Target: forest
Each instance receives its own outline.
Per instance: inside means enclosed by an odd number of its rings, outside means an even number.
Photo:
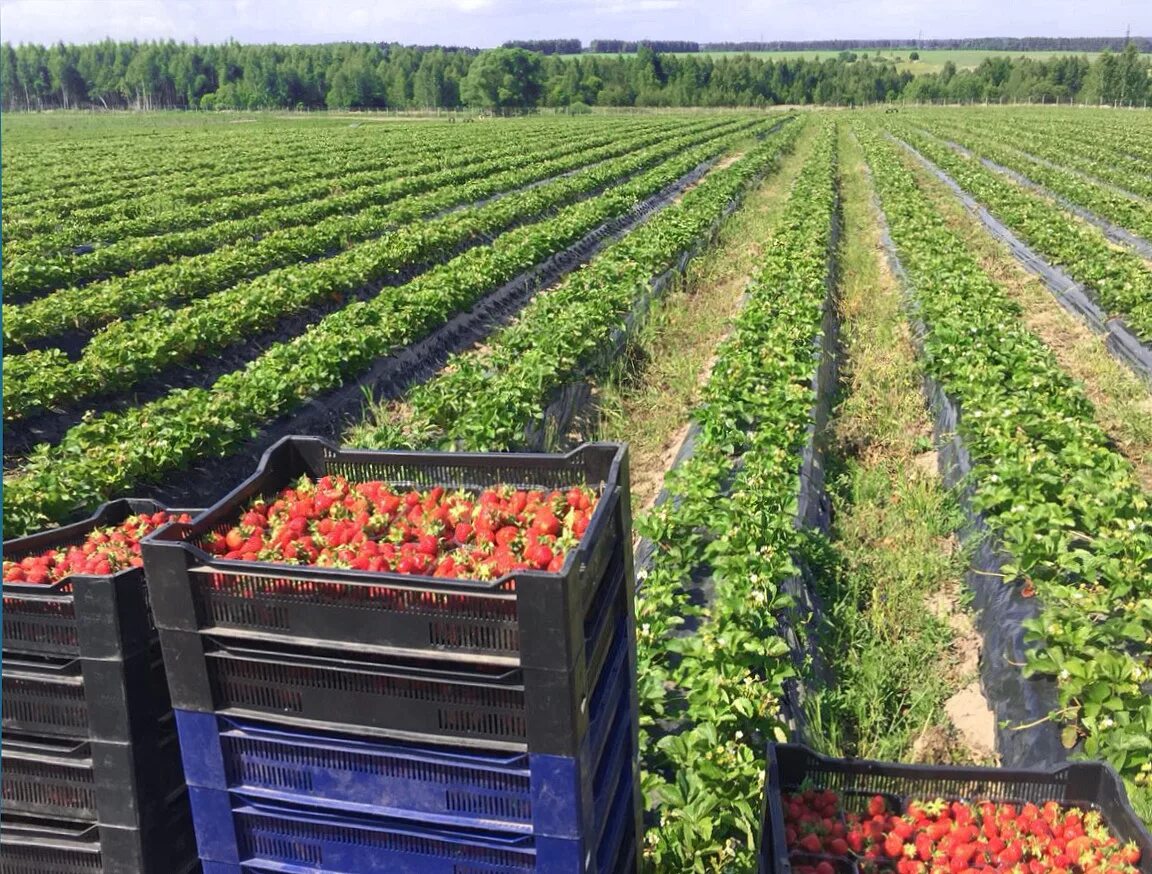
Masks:
[[[837,57],[818,60],[747,54],[724,56],[661,53],[641,42],[632,53],[609,56],[560,56],[511,45],[492,50],[363,43],[312,45],[203,45],[172,42],[105,42],[83,45],[4,45],[0,51],[0,89],[3,111],[92,108],[119,109],[251,110],[270,109],[477,109],[511,113],[551,107],[577,112],[593,107],[759,107],[786,104],[862,105],[880,102],[1075,102],[1143,106],[1150,96],[1149,61],[1131,40],[1120,53],[1105,49],[1094,61],[1082,54],[1045,59],[990,57],[970,71],[947,62],[940,71],[914,75],[891,62],[844,49]]]

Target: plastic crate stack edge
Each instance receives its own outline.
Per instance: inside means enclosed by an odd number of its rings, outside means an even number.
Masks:
[[[317,438],[286,438],[266,452],[255,474],[188,525],[171,526],[145,541],[144,552],[181,740],[202,864],[206,872],[329,870],[360,874],[397,870],[459,874],[511,874],[522,871],[591,874],[636,870],[640,832],[633,584],[626,448],[594,443],[563,456],[532,454],[406,453],[342,449]],[[248,500],[272,494],[303,475],[341,474],[354,481],[385,480],[398,487],[482,488],[499,484],[550,489],[588,484],[600,488],[602,498],[579,547],[571,551],[561,573],[522,572],[491,582],[446,580],[336,569],[221,561],[194,545],[209,531],[228,528]]]
[[[4,583],[2,725],[4,734],[0,752],[0,834],[5,872],[47,874],[100,871],[110,874],[177,874],[195,863],[188,799],[156,630],[151,618],[144,570],[133,567],[108,576],[74,575],[51,585]],[[107,503],[84,521],[4,542],[4,557],[10,559],[81,543],[91,530],[119,523],[131,515],[168,509],[152,500],[124,499]]]

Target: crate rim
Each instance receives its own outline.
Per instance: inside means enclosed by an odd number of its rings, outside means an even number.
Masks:
[[[813,749],[804,744],[769,742],[768,747],[769,764],[776,767],[768,773],[769,785],[780,787],[777,750],[801,752],[827,763],[841,763],[854,766],[866,765],[879,767],[889,771],[897,771],[899,776],[931,778],[994,778],[1005,781],[1046,776],[1055,777],[1073,768],[1084,766],[1099,767],[1120,792],[1124,800],[1128,800],[1127,791],[1119,774],[1113,766],[1105,760],[1095,759],[1073,760],[1045,768],[1012,768],[972,765],[934,765],[884,761],[870,758],[849,756],[841,757],[828,756]]]
[[[443,661],[425,658],[429,665],[423,666],[360,662],[345,657],[324,655],[302,650],[283,652],[225,645],[221,646],[214,636],[208,635],[205,639],[217,645],[205,651],[205,658],[227,658],[260,664],[275,663],[319,669],[337,667],[343,672],[373,676],[390,676],[402,679],[415,679],[430,682],[445,682],[461,685],[499,684],[509,690],[523,689],[523,682],[513,683],[507,682],[521,673],[515,666],[487,676],[435,666]]]
[[[80,844],[99,849],[99,824],[87,821],[73,820],[55,817],[40,817],[24,814],[7,813],[3,818],[0,838],[40,839],[46,843],[75,847]]]
[[[227,793],[234,814],[247,814],[312,825],[333,825],[373,832],[402,833],[416,837],[430,837],[448,840],[465,840],[470,843],[487,843],[491,848],[518,849],[532,849],[532,835],[499,830],[471,829],[429,823],[423,826],[413,824],[413,820],[351,813],[331,813],[325,810],[292,803],[271,802],[243,791],[232,790],[200,789],[204,793]]]
[[[81,657],[71,657],[59,663],[30,661],[19,658],[22,654],[5,652],[3,656],[4,668],[3,675],[4,679],[35,679],[60,682],[68,682],[78,685],[83,685]]]
[[[586,564],[591,544],[598,543],[615,503],[620,500],[619,469],[628,444],[603,441],[585,443],[566,453],[420,452],[416,451],[364,449],[340,445],[320,437],[288,435],[265,450],[255,471],[211,506],[198,512],[189,523],[170,523],[149,534],[141,543],[166,548],[180,548],[189,553],[199,562],[189,570],[250,576],[287,578],[300,581],[425,590],[431,588],[454,594],[482,593],[515,597],[515,592],[494,590],[504,589],[507,583],[539,577],[554,580],[568,577],[577,559]],[[218,559],[188,540],[187,536],[200,536],[233,515],[237,505],[260,493],[255,484],[265,473],[274,453],[291,444],[311,444],[338,455],[360,454],[373,456],[365,461],[394,459],[441,458],[445,461],[506,459],[510,462],[547,459],[566,460],[599,450],[613,450],[609,479],[605,481],[606,488],[577,547],[569,551],[560,572],[525,570],[507,573],[491,580],[460,579],[281,563]]]
[[[46,738],[5,735],[0,750],[0,760],[13,760],[51,764],[63,767],[92,767],[91,741],[87,740],[66,740],[58,745],[50,744]]]
[[[465,750],[446,743],[443,749],[430,752],[424,748],[415,751],[408,749],[409,745],[358,736],[333,734],[331,738],[318,737],[316,733],[275,727],[268,724],[259,724],[259,720],[247,720],[217,713],[213,716],[230,726],[219,731],[221,737],[283,743],[307,741],[309,747],[340,752],[354,752],[375,755],[386,755],[407,760],[424,761],[433,758],[440,762],[506,774],[511,767],[515,773],[529,774],[528,752],[489,751]],[[516,767],[520,762],[524,766]]]

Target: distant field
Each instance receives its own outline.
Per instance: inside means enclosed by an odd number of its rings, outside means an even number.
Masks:
[[[906,69],[914,73],[938,72],[949,59],[960,69],[974,69],[987,57],[1003,57],[1016,58],[1025,56],[1037,60],[1046,60],[1053,57],[1071,54],[1067,52],[1044,51],[1026,52],[976,50],[919,50],[920,60],[913,62],[908,60],[908,53],[914,49],[881,51],[878,59],[896,62],[901,70]],[[778,51],[774,52],[753,52],[749,54],[783,60],[796,58],[817,59],[836,58],[840,51]],[[702,52],[698,54],[715,57],[738,56],[744,52]],[[878,58],[876,51],[856,51],[858,57]],[[612,57],[610,53],[586,53],[582,56],[601,57]],[[1095,58],[1099,53],[1086,53],[1091,58]]]

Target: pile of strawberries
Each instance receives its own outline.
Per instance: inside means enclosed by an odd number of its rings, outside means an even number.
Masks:
[[[1134,844],[1121,844],[1108,830],[1100,814],[1049,802],[1041,806],[936,800],[910,802],[903,814],[892,811],[884,795],[871,797],[864,812],[844,812],[838,793],[828,790],[810,789],[782,797],[787,845],[791,854],[802,854],[793,861],[794,874],[838,874],[836,859],[857,860],[862,871],[894,871],[898,874],[967,874],[979,871],[1003,871],[1018,874],[1136,874],[1141,852]]]
[[[3,560],[3,582],[8,583],[21,583],[51,585],[73,574],[98,575],[113,574],[130,567],[142,566],[140,541],[153,531],[170,521],[190,522],[191,517],[186,514],[177,516],[161,511],[153,514],[131,515],[118,525],[93,529],[81,545],[52,549],[17,560]]]
[[[236,525],[226,532],[207,535],[201,546],[224,559],[312,565],[441,577],[489,580],[522,569],[559,572],[567,554],[583,536],[598,502],[593,489],[577,487],[562,491],[523,490],[507,486],[489,488],[480,493],[436,487],[426,490],[396,490],[382,481],[353,483],[341,476],[326,476],[314,481],[305,477],[270,500],[258,499],[248,504]]]

